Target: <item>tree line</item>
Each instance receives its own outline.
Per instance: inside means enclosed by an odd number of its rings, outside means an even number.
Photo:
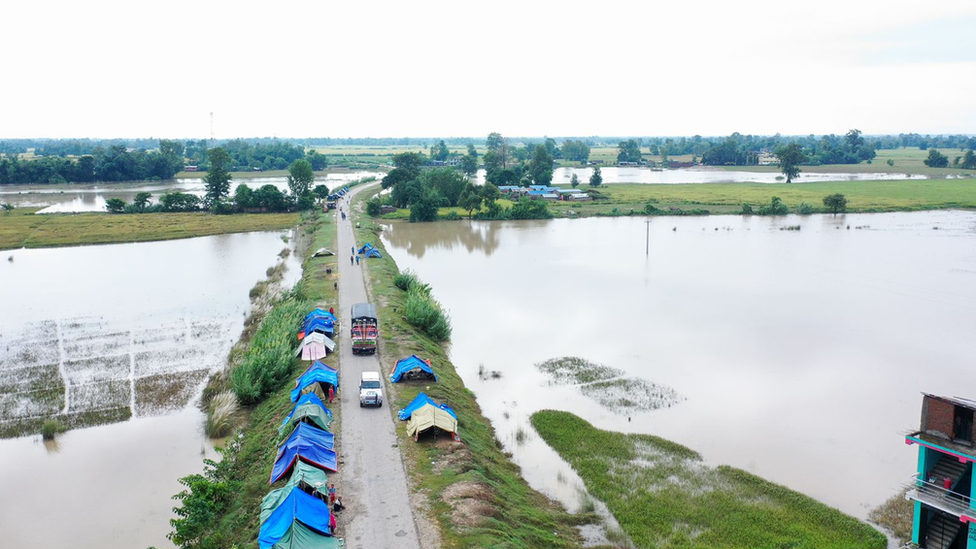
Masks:
[[[433,221],[438,219],[438,209],[442,207],[458,207],[467,212],[469,218],[486,219],[540,219],[552,217],[545,202],[523,199],[510,207],[504,207],[497,201],[502,196],[497,186],[490,182],[480,186],[474,186],[464,171],[448,167],[429,167],[429,158],[422,153],[407,152],[394,155],[393,160],[394,167],[383,179],[381,184],[384,189],[390,189],[389,196],[371,198],[367,203],[367,213],[374,216],[379,214],[383,205],[392,205],[399,208],[410,208],[410,222]],[[473,144],[469,149],[469,156],[474,149]]]
[[[107,199],[106,210],[111,213],[133,213],[207,211],[220,214],[228,214],[244,212],[282,212],[312,209],[316,207],[316,201],[324,199],[330,194],[326,185],[314,185],[314,174],[311,162],[303,158],[295,159],[289,167],[288,182],[289,192],[285,193],[270,183],[255,190],[244,184],[237,185],[232,197],[230,191],[232,180],[230,169],[233,165],[233,159],[228,150],[221,146],[207,150],[207,160],[210,168],[204,178],[205,190],[203,197],[190,193],[170,192],[161,195],[157,203],[152,204],[152,193],[138,192],[131,204],[117,198]]]
[[[56,157],[44,157],[31,160],[20,159],[17,154],[9,154],[0,160],[0,184],[48,183],[52,184],[69,183],[112,182],[139,180],[161,180],[170,179],[183,168],[183,144],[178,141],[158,140],[158,150],[148,151],[141,149],[129,151],[122,145],[113,145],[106,149],[97,147],[92,154],[75,159]]]

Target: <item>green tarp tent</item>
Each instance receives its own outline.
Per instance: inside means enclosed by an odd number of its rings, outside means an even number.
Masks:
[[[345,547],[341,541],[334,537],[323,536],[306,527],[299,522],[295,522],[293,525],[273,547],[273,549],[339,549]]]
[[[271,514],[289,495],[293,487],[297,486],[307,492],[320,494],[323,500],[327,500],[328,495],[327,474],[323,470],[299,460],[295,465],[287,483],[284,487],[270,491],[262,500],[260,516],[262,525]]]
[[[406,431],[408,436],[412,436],[416,439],[421,433],[433,428],[438,428],[453,435],[457,433],[458,424],[457,419],[445,410],[428,403],[417,409],[412,411],[410,418],[406,426]]]
[[[279,428],[279,434],[283,434],[293,429],[296,424],[301,421],[311,424],[323,430],[328,431],[332,419],[321,406],[311,401],[296,407],[287,423],[282,424]]]

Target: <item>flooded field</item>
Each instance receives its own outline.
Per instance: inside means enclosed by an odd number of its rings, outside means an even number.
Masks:
[[[222,366],[230,349],[241,333],[249,304],[248,291],[279,260],[278,253],[287,246],[280,233],[246,233],[150,243],[7,251],[0,266],[0,432],[4,437],[28,435],[0,441],[0,524],[11,547],[171,547],[166,538],[178,478],[202,470],[202,456],[214,457],[211,442],[202,433],[203,414],[194,406],[208,373]],[[55,414],[61,423],[77,427],[47,444],[36,434],[41,420]],[[294,253],[287,258],[286,284],[292,284],[302,272]],[[43,535],[38,534],[38,512],[46,517]]]
[[[604,183],[638,183],[661,184],[698,183],[737,183],[741,182],[762,183],[783,183],[786,179],[778,172],[727,171],[723,169],[704,167],[658,170],[653,170],[649,168],[608,166],[600,168]],[[809,173],[803,172],[793,181],[797,183],[811,182],[873,180],[889,180],[928,179],[926,175],[915,175],[900,173]],[[569,168],[565,167],[554,170],[552,184],[569,184],[574,173],[584,187],[593,172],[593,168]],[[485,171],[480,169],[475,179],[480,184],[484,183]]]
[[[388,225],[382,239],[400,267],[416,271],[453,317],[452,359],[531,484],[575,508],[579,504],[578,478],[533,432],[526,419],[536,409],[551,408],[573,411],[598,427],[663,436],[697,450],[712,464],[730,464],[786,485],[861,518],[899,489],[915,469],[916,453],[904,445],[902,433],[918,425],[922,391],[976,398],[976,373],[971,362],[976,350],[976,212],[936,212],[833,216],[655,218],[650,222],[649,255],[645,255],[646,220],[638,218]],[[536,366],[560,357],[579,357],[607,368],[563,366],[556,371]],[[626,407],[641,394],[664,406]],[[612,383],[613,394],[593,383]],[[779,230],[797,224],[802,230]],[[579,378],[579,370],[595,373]]]
[[[177,179],[173,181],[153,183],[149,182],[128,184],[42,185],[0,185],[0,202],[10,203],[16,207],[38,207],[44,209],[39,213],[105,211],[106,200],[118,197],[130,204],[138,192],[151,192],[156,200],[164,192],[177,191],[203,196],[206,188],[201,174],[200,178]],[[357,179],[373,176],[382,177],[383,173],[358,171],[346,173],[331,173],[317,176],[315,184],[325,184],[331,189]],[[231,192],[240,184],[245,184],[254,189],[270,184],[284,191],[288,189],[286,177],[264,177],[262,178],[243,178],[232,181]]]

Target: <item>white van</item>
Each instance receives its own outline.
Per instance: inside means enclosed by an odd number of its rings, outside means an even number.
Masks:
[[[382,394],[382,386],[379,372],[368,372],[362,372],[360,386],[360,407],[368,405],[382,406],[383,399]]]

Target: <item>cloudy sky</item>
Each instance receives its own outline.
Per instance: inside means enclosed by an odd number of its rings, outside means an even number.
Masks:
[[[944,0],[937,2],[856,0],[804,2],[762,1],[514,1],[464,2],[435,0],[275,2],[174,0],[161,2],[51,0],[5,4],[0,42],[5,76],[0,84],[0,137],[209,137],[211,110],[217,138],[248,136],[306,137],[311,136],[482,136],[494,130],[512,136],[687,135],[842,133],[855,126],[867,133],[976,133],[976,1]]]

